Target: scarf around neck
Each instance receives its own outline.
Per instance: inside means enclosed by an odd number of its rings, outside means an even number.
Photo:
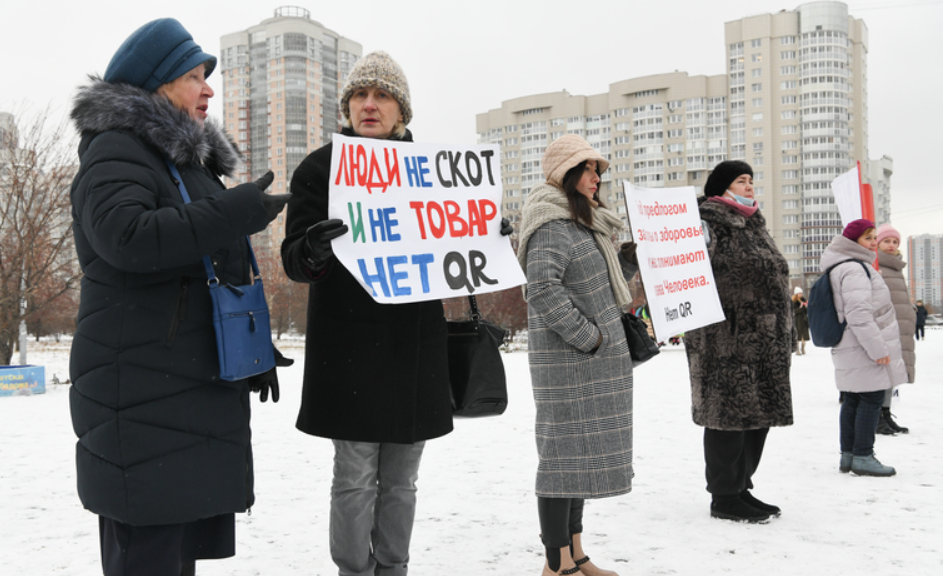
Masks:
[[[554,220],[572,220],[569,203],[564,192],[555,186],[545,183],[533,189],[528,196],[523,209],[517,258],[526,275],[527,265],[527,247],[530,237],[543,225]],[[624,228],[625,224],[617,214],[606,208],[596,206],[592,208],[593,222],[590,228],[595,242],[605,260],[610,278],[610,283],[617,305],[624,311],[631,305],[632,297],[622,273],[622,269],[611,236]],[[523,288],[526,300],[526,283]]]

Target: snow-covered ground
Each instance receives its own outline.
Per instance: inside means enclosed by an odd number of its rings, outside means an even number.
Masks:
[[[682,348],[669,346],[659,357],[635,371],[635,486],[631,495],[587,502],[584,542],[595,563],[624,575],[762,574],[768,576],[873,574],[919,576],[943,573],[943,438],[940,412],[943,405],[943,330],[927,330],[927,340],[917,343],[917,385],[904,387],[894,410],[900,423],[911,428],[910,435],[877,438],[878,458],[899,470],[893,479],[858,477],[838,473],[838,405],[828,350],[809,347],[807,356],[793,357],[794,426],[771,430],[754,494],[783,508],[783,516],[764,525],[746,525],[710,519],[703,472],[702,431],[690,419],[687,367]],[[419,482],[419,504],[412,546],[411,574],[430,576],[539,574],[543,563],[533,488],[536,459],[533,431],[534,415],[526,353],[505,354],[511,405],[501,418],[456,421],[456,432],[427,444]],[[96,516],[83,509],[76,495],[67,385],[60,385],[39,396],[0,397],[0,575],[100,575]],[[293,428],[301,390],[302,342],[283,342],[279,347],[299,362],[281,372],[282,400],[277,404],[254,404],[253,420],[257,502],[250,515],[238,515],[236,558],[197,563],[199,575],[336,575],[328,553],[327,528],[332,451],[330,441],[304,435]],[[59,345],[31,343],[30,363],[46,365],[47,380],[67,375],[68,342]]]

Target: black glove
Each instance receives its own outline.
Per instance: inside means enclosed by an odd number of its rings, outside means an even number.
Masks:
[[[257,189],[261,197],[262,202],[267,214],[267,221],[270,222],[276,218],[290,198],[292,194],[268,194],[264,192],[272,183],[274,179],[274,172],[269,171],[251,185]],[[250,184],[245,184],[242,186],[247,186]]]
[[[306,247],[307,255],[315,266],[319,266],[323,264],[334,254],[331,245],[331,240],[340,236],[348,232],[349,228],[339,219],[329,219],[317,223],[309,227],[306,231]]]
[[[267,372],[253,377],[249,379],[249,386],[251,391],[260,393],[260,402],[266,402],[271,391],[273,403],[277,403],[280,397],[280,393],[276,368],[274,368]],[[276,367],[284,367],[291,366],[295,360],[286,357],[276,348],[273,346],[274,355]]]
[[[501,227],[500,232],[502,236],[507,236],[512,234],[514,230],[508,218],[501,218]]]
[[[270,389],[273,403],[277,403],[280,397],[278,379],[275,367],[272,369],[260,375],[254,376],[249,379],[249,386],[251,391],[260,393],[260,402],[266,402],[268,398]]]
[[[621,245],[620,253],[623,259],[633,265],[638,265],[637,250],[637,244],[633,242],[626,242]]]

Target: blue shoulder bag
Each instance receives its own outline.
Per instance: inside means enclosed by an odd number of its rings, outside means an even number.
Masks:
[[[208,278],[209,293],[213,303],[213,322],[215,330],[220,369],[220,379],[227,381],[236,381],[267,372],[275,367],[274,348],[272,343],[269,313],[260,272],[248,237],[245,238],[248,244],[254,283],[238,286],[227,284],[221,285],[215,274],[210,257],[204,255],[203,260]],[[175,165],[167,159],[167,163],[185,203],[191,202],[182,179]]]

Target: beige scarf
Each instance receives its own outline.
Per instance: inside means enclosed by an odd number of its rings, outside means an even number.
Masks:
[[[543,225],[554,220],[572,220],[569,203],[564,192],[551,184],[542,184],[531,191],[525,202],[519,234],[519,246],[517,256],[521,266],[526,275],[527,245],[532,234]],[[632,297],[624,278],[617,253],[610,237],[623,229],[625,224],[618,215],[610,210],[596,205],[593,209],[593,224],[591,228],[595,242],[603,255],[610,275],[610,282],[617,305],[624,311],[631,307]],[[526,284],[523,288],[526,299]]]

